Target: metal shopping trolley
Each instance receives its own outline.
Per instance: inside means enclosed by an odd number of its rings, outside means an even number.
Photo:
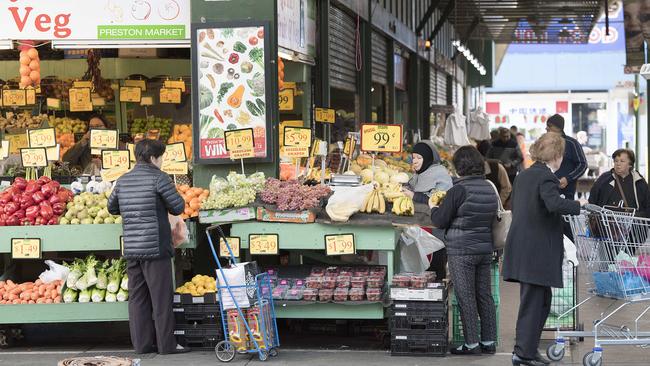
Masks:
[[[590,296],[559,316],[558,320],[570,315],[578,308],[596,297],[612,298],[612,302],[608,308],[602,312],[599,319],[594,319],[593,331],[576,331],[556,329],[556,341],[547,348],[547,356],[554,361],[559,361],[565,356],[565,340],[575,337],[594,338],[594,348],[583,357],[583,366],[599,366],[603,364],[603,345],[632,345],[644,347],[650,345],[650,332],[639,331],[639,322],[650,309],[650,305],[644,305],[644,310],[640,312],[636,318],[632,329],[624,325],[614,325],[606,322],[613,316],[632,304],[642,303],[650,300],[650,239],[648,235],[650,228],[650,219],[635,217],[632,210],[612,210],[589,205],[581,215],[564,217],[571,226],[580,262],[592,275],[593,285]]]
[[[215,346],[215,352],[218,359],[223,362],[231,362],[237,353],[249,354],[257,354],[261,361],[266,361],[269,356],[274,357],[278,355],[279,339],[270,279],[267,273],[257,274],[253,280],[247,278],[243,285],[230,284],[226,272],[230,269],[224,269],[221,264],[211,236],[210,232],[216,229],[218,244],[222,238],[229,253],[229,263],[232,267],[237,263],[227,239],[219,225],[212,225],[205,230],[211,250],[218,267],[217,274],[217,289],[221,311],[222,324],[225,338]],[[240,303],[243,296],[249,306],[243,308]]]

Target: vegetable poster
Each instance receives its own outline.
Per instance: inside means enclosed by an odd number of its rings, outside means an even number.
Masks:
[[[196,57],[198,76],[198,114],[200,159],[231,159],[226,150],[224,132],[230,130],[252,128],[254,132],[255,158],[267,158],[267,126],[264,43],[264,27],[249,27],[206,29],[197,29]]]

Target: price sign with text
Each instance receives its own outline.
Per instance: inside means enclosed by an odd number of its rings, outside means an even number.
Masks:
[[[4,159],[8,158],[10,149],[10,141],[4,140],[0,140],[0,159]]]
[[[60,160],[60,145],[58,144],[55,146],[46,148],[46,152],[47,160],[50,161],[56,161]]]
[[[161,170],[166,173],[170,175],[187,175],[189,171],[188,163],[186,162],[171,162],[173,163],[164,164],[162,165]]]
[[[311,134],[312,132],[310,128],[295,127],[286,126],[284,129],[284,137],[283,146],[291,146],[304,147],[309,148],[311,144]]]
[[[124,168],[128,169],[130,166],[130,154],[128,150],[101,150],[102,162],[102,169]]]
[[[78,81],[74,81],[72,85],[73,88],[85,88],[92,89],[93,87],[92,81],[84,81],[76,80]]]
[[[401,152],[402,148],[402,125],[376,124],[363,124],[361,127],[361,151],[378,152]]]
[[[124,86],[129,87],[136,87],[141,89],[141,91],[146,91],[147,89],[145,80],[125,80],[124,82]]]
[[[347,137],[345,141],[344,148],[344,155],[346,155],[350,157],[351,158],[355,150],[356,146],[356,141],[355,139],[351,137]]]
[[[100,171],[100,175],[103,181],[112,182],[118,179],[123,175],[130,171],[132,169],[128,167],[114,167],[116,168],[108,169],[103,169]]]
[[[286,146],[282,147],[281,152],[283,157],[292,158],[302,158],[309,157],[310,150],[309,147],[291,146]]]
[[[279,251],[279,234],[249,234],[249,249],[251,255],[277,255]]]
[[[163,165],[180,162],[186,162],[187,160],[186,154],[185,147],[184,143],[180,142],[179,143],[167,144],[165,152],[163,155]]]
[[[23,106],[27,105],[27,97],[25,89],[19,89],[15,90],[2,90],[2,102],[3,106],[8,107],[14,107]]]
[[[181,96],[182,92],[181,89],[173,88],[161,88],[159,93],[160,103],[163,104],[181,104]]]
[[[325,235],[325,241],[326,255],[330,256],[335,255],[342,255],[355,254],[355,245],[354,234],[338,234],[334,235]]]
[[[56,146],[56,136],[54,128],[42,128],[38,129],[27,129],[28,143],[29,147],[52,147]]]
[[[255,157],[254,145],[253,128],[246,128],[248,129],[230,130],[225,132],[225,148],[230,154],[230,158],[234,160],[238,159],[251,158]]]
[[[294,108],[294,93],[293,89],[283,89],[283,90],[279,92],[279,101],[278,99],[279,106],[279,110],[282,111],[292,111]]]
[[[55,98],[47,98],[46,100],[46,104],[49,109],[61,109],[62,107],[61,99]]]
[[[240,237],[225,237],[235,258],[240,258]],[[230,253],[225,243],[224,238],[220,238],[220,242],[219,255],[221,257],[225,257],[230,258]]]
[[[101,155],[101,150],[112,149],[117,149],[118,145],[118,130],[112,130],[90,129],[90,142],[91,154],[96,155]]]
[[[130,154],[130,160],[131,162],[135,162],[136,161],[135,152],[135,144],[127,143],[126,146]]]
[[[134,87],[122,86],[119,91],[119,98],[120,102],[129,102],[140,103],[142,96],[142,89],[138,87]]]
[[[9,135],[5,135],[5,139],[10,142],[10,148],[9,153],[11,154],[15,154],[19,153],[20,149],[28,147],[28,143],[27,136],[24,132],[23,134]]]
[[[26,105],[35,105],[36,103],[36,89],[30,87],[30,88],[25,89],[26,97]]]
[[[42,257],[41,239],[37,238],[11,238],[11,259],[41,259]]]
[[[93,106],[99,107],[103,107],[106,106],[106,99],[102,97],[94,96],[92,96],[91,101]]]
[[[70,111],[74,112],[91,111],[93,110],[93,102],[91,96],[91,88],[85,87],[87,88],[73,88],[69,89],[69,97]]]
[[[335,111],[334,109],[326,108],[315,108],[315,120],[316,122],[327,123],[335,123]]]
[[[46,167],[48,163],[47,157],[47,153],[46,148],[20,148],[21,160],[23,167]]]
[[[179,89],[183,92],[187,91],[186,90],[186,85],[185,81],[181,80],[165,80],[163,86],[164,88],[173,89]]]

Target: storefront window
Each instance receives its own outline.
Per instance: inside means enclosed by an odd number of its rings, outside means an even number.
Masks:
[[[358,103],[357,101],[358,97],[354,92],[333,88],[331,91],[331,108],[336,109],[336,121],[332,129],[331,141],[344,141],[348,133],[357,131],[358,127],[356,123],[356,112]]]
[[[586,145],[591,148],[603,151],[605,148],[605,130],[603,127],[606,121],[606,103],[572,103],[572,112],[573,132],[576,134],[581,131],[586,132],[588,139]]]
[[[371,118],[372,122],[386,122],[386,109],[387,105],[386,101],[387,99],[385,86],[377,83],[373,83],[371,90],[371,111],[372,115]]]

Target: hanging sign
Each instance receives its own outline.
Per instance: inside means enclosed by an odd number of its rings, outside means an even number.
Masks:
[[[286,126],[284,128],[283,145],[286,147],[290,146],[299,147],[309,148],[311,144],[311,134],[312,132],[310,128],[294,127]]]
[[[42,257],[41,238],[11,238],[11,259],[41,259]]]
[[[326,108],[315,108],[315,121],[318,122],[324,123],[328,123],[332,124],[335,123],[335,117],[336,117],[334,109]]]
[[[60,145],[58,144],[55,146],[46,148],[46,152],[47,160],[50,161],[56,161],[60,160]]]
[[[173,89],[179,89],[183,92],[187,91],[186,90],[186,86],[185,81],[181,80],[173,81],[175,80],[165,80],[163,86],[164,88]]]
[[[77,80],[73,82],[72,87],[73,88],[84,88],[93,89],[94,86],[93,85],[92,81],[87,81]]]
[[[56,146],[56,137],[54,128],[42,128],[38,129],[27,129],[28,143],[28,147],[52,147]]]
[[[187,175],[189,171],[189,167],[187,162],[171,162],[173,163],[164,164],[162,165],[161,170],[166,173],[170,175]]]
[[[21,162],[23,167],[46,167],[48,163],[47,156],[46,148],[20,148],[21,158]]]
[[[93,102],[91,96],[91,89],[86,87],[87,88],[73,88],[69,89],[69,94],[70,112],[87,112],[93,110]]]
[[[130,152],[127,150],[101,150],[102,162],[102,169],[125,168],[127,169],[130,168]]]
[[[361,127],[361,150],[372,152],[401,152],[402,148],[402,125],[376,124],[363,124]]]
[[[186,154],[185,147],[184,143],[180,142],[179,143],[175,143],[167,145],[165,152],[163,155],[163,165],[171,163],[180,162],[186,162],[187,160]]]
[[[30,87],[26,89],[25,88],[26,98],[26,105],[35,105],[36,103],[36,89],[32,88],[34,87]]]
[[[335,255],[342,255],[355,254],[355,245],[354,234],[338,234],[334,235],[325,235],[325,243],[326,255],[330,256]]]
[[[10,142],[6,140],[1,140],[0,143],[0,159],[4,159],[8,158],[10,149]]]
[[[181,104],[181,97],[182,91],[178,88],[160,88],[160,104]]]
[[[240,258],[240,237],[227,237],[225,242],[223,237],[220,240],[219,256],[221,257],[230,258],[230,253],[225,243],[227,241],[233,254],[235,258]]]
[[[131,87],[140,88],[143,92],[147,90],[146,83],[146,81],[144,80],[124,80],[124,86],[129,87]]]
[[[279,234],[249,234],[249,249],[251,255],[277,255],[279,251],[279,245],[278,247],[279,238]]]
[[[119,91],[119,98],[120,102],[127,102],[140,103],[142,98],[142,89],[138,87],[134,87],[122,86]]]
[[[278,99],[279,106],[279,110],[282,111],[292,111],[294,108],[294,94],[293,89],[283,89],[283,90],[279,92],[279,101]]]
[[[2,103],[4,107],[12,107],[27,106],[27,98],[25,89],[11,90],[7,89],[2,91]]]
[[[3,136],[6,140],[10,142],[10,148],[9,153],[12,154],[18,154],[20,150],[20,149],[29,147],[28,146],[28,142],[27,135],[23,133],[24,134],[8,135]]]
[[[151,106],[154,104],[152,96],[144,96],[141,98],[140,105],[143,106]]]
[[[102,107],[106,106],[106,102],[105,98],[96,96],[92,96],[91,98],[91,102],[94,107]]]
[[[101,155],[101,150],[112,149],[117,149],[118,145],[118,130],[113,130],[91,129],[90,132],[90,146],[92,155]]]
[[[351,158],[355,150],[356,146],[356,139],[355,139],[351,137],[347,137],[345,141],[344,148],[343,153],[344,151],[344,155],[346,155],[350,157]]]
[[[135,149],[135,145],[127,142],[126,147],[129,152],[130,160],[132,162],[136,162]]]
[[[49,109],[61,109],[62,107],[61,100],[57,98],[47,98],[46,100],[46,104]]]
[[[238,159],[251,158],[255,157],[253,128],[225,131],[225,148],[230,154],[230,158],[234,160]]]

